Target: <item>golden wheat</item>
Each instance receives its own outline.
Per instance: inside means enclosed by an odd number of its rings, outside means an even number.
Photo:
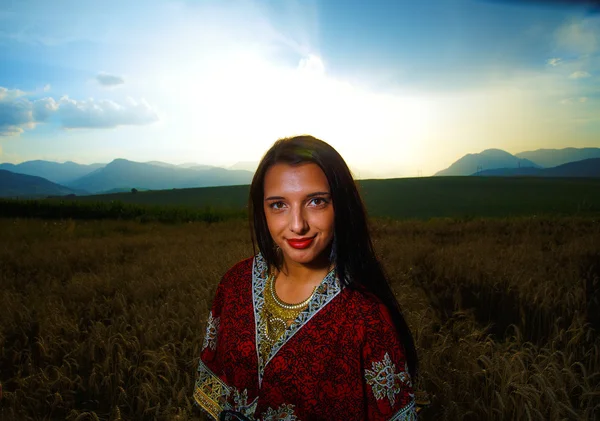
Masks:
[[[252,254],[249,232],[244,221],[166,225],[116,221],[44,221],[20,219],[0,219],[0,230],[6,240],[0,245],[0,383],[2,387],[0,418],[10,420],[183,420],[204,419],[191,401],[195,370],[209,309],[219,278],[232,264]],[[377,250],[416,339],[421,361],[419,385],[430,394],[432,404],[423,414],[422,419],[523,420],[594,419],[600,418],[600,322],[595,314],[600,293],[600,225],[595,218],[520,218],[499,220],[374,221],[372,227]]]

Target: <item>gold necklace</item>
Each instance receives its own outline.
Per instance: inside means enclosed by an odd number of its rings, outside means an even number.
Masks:
[[[306,307],[314,295],[317,289],[317,286],[315,286],[313,291],[309,297],[301,302],[294,304],[285,303],[284,301],[279,298],[276,292],[274,283],[275,277],[270,274],[268,281],[270,280],[269,288],[273,299],[276,304],[283,309],[288,310],[298,310]]]
[[[274,344],[284,333],[288,326],[288,322],[295,320],[300,312],[306,308],[316,292],[318,287],[316,286],[310,296],[301,302],[294,304],[285,303],[277,295],[274,282],[276,278],[270,273],[265,283],[263,315],[264,319],[264,326],[263,331],[264,335],[264,339],[261,343],[260,350],[263,360],[267,359]]]

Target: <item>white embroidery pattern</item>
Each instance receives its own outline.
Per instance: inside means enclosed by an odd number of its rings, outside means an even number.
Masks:
[[[417,414],[414,400],[407,405],[395,414],[389,421],[418,421],[418,417]]]
[[[299,421],[297,417],[294,414],[294,404],[283,404],[276,410],[269,408],[263,415],[263,421]]]
[[[202,350],[208,348],[212,350],[216,350],[217,342],[217,338],[219,326],[220,318],[218,317],[213,318],[212,311],[211,311],[208,318],[206,332],[205,336]]]
[[[254,401],[248,404],[248,394],[247,389],[240,393],[236,388],[233,395],[234,399],[234,409],[239,412],[248,417],[253,416],[258,402],[258,395]]]
[[[396,373],[396,369],[387,352],[382,361],[372,363],[372,370],[365,369],[365,376],[367,384],[371,385],[374,395],[377,400],[388,398],[392,407],[395,405],[395,395],[400,393],[403,385],[412,386],[409,374],[408,375],[406,364],[403,372]]]

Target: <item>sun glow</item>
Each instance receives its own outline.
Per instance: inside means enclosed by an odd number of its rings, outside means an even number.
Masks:
[[[315,54],[301,57],[295,66],[272,63],[255,53],[245,51],[231,56],[201,75],[195,73],[172,79],[177,84],[183,113],[196,115],[196,121],[190,121],[191,136],[196,139],[208,139],[219,144],[231,144],[230,153],[238,159],[257,159],[275,139],[286,136],[307,133],[320,137],[333,145],[352,163],[359,166],[386,156],[397,164],[414,155],[433,118],[433,108],[427,100],[415,97],[398,97],[391,94],[374,93],[328,75],[323,61]],[[377,143],[377,148],[369,147]]]
[[[181,24],[166,38],[157,38],[154,49],[140,55],[130,73],[139,68],[146,69],[146,80],[159,82],[145,88],[155,92],[153,103],[161,104],[161,121],[167,122],[161,135],[173,139],[172,146],[203,161],[228,162],[259,160],[266,149],[278,138],[300,134],[312,134],[332,144],[353,167],[386,167],[400,169],[412,164],[417,153],[423,155],[424,141],[433,126],[437,108],[430,98],[413,94],[403,95],[392,92],[375,92],[368,87],[368,80],[361,86],[350,82],[329,71],[326,59],[305,43],[299,43],[285,37],[274,29],[257,11],[248,10],[243,19],[237,15],[227,15],[228,24],[221,27],[200,24],[203,18],[199,14],[193,24]],[[310,34],[303,34],[298,39],[311,39]]]

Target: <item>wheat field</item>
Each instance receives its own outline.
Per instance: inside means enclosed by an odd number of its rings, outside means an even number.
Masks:
[[[243,219],[214,223],[161,224],[127,221],[89,221],[0,218],[0,384],[0,420],[204,420],[191,401],[195,372],[211,301],[220,278],[232,264],[253,254],[247,224]],[[372,225],[375,246],[417,342],[421,365],[419,387],[430,394],[431,404],[421,417],[426,420],[559,420],[600,419],[600,221],[596,218],[531,218],[409,221],[373,220]]]

